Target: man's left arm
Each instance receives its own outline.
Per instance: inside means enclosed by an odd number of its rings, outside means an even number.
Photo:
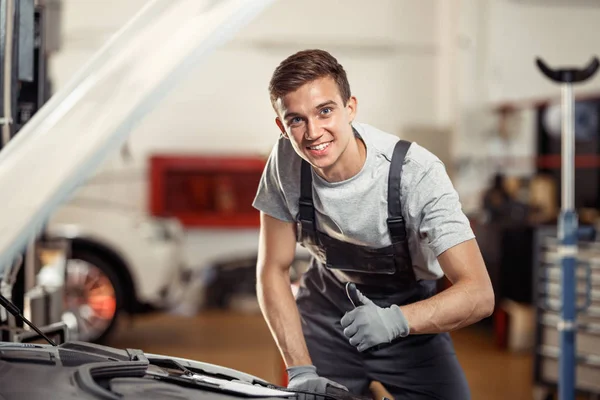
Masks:
[[[423,174],[416,173],[416,182],[406,182],[411,185],[404,199],[407,207],[406,211],[414,223],[412,227],[423,240],[427,242],[430,249],[436,256],[440,266],[452,286],[427,300],[401,307],[401,311],[407,319],[411,334],[448,332],[474,323],[490,315],[494,307],[494,293],[485,264],[467,217],[463,213],[459,197],[443,165],[439,160],[431,163]]]
[[[439,255],[438,259],[441,267],[452,286],[430,298],[419,302],[399,307],[408,323],[410,334],[421,334],[447,332],[465,327],[491,315],[494,309],[494,295],[490,279],[477,243],[475,239],[471,239],[448,249]]]
[[[378,344],[392,341],[393,339],[411,334],[425,334],[449,332],[472,324],[492,314],[494,307],[494,293],[484,261],[467,219],[462,211],[458,195],[451,182],[442,163],[438,161],[433,163],[424,173],[415,175],[412,180],[405,181],[405,195],[402,200],[411,224],[409,228],[418,233],[418,237],[426,241],[430,249],[434,252],[445,275],[452,284],[449,288],[425,300],[406,305],[380,308],[358,291],[358,296],[362,305],[344,315],[341,324],[349,341],[361,351]]]

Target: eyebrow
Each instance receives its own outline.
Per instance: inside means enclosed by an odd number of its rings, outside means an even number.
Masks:
[[[333,100],[328,100],[316,106],[315,109],[317,109],[317,110],[326,106],[337,105],[337,103]],[[289,118],[294,117],[301,116],[301,115],[297,113],[289,112],[284,115],[284,120],[288,120]]]
[[[330,100],[323,103],[322,103],[315,107],[315,109],[319,109],[324,107],[326,106],[333,105],[337,105],[337,104],[334,100]]]

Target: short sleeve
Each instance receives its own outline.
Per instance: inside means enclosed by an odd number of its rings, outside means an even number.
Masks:
[[[294,221],[286,202],[281,179],[280,169],[278,163],[281,154],[279,154],[281,147],[278,142],[273,148],[264,168],[253,204],[254,208],[282,221],[290,222]]]
[[[426,242],[434,253],[436,257],[452,247],[475,237],[468,219],[464,213],[457,193],[441,161],[436,161],[429,164],[427,169],[408,189],[406,199],[409,212],[413,221],[413,226],[417,230],[421,240]]]

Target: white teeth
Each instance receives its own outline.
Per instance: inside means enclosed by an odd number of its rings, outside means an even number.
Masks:
[[[319,151],[324,149],[331,143],[327,142],[329,143],[325,143],[315,146],[310,146],[310,149],[313,150],[319,150]]]

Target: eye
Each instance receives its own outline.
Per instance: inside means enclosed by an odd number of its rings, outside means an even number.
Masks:
[[[291,119],[290,122],[291,125],[295,125],[300,123],[302,122],[302,118],[300,117],[295,117]]]
[[[321,114],[326,115],[330,114],[333,110],[329,107],[326,107],[321,110]]]

